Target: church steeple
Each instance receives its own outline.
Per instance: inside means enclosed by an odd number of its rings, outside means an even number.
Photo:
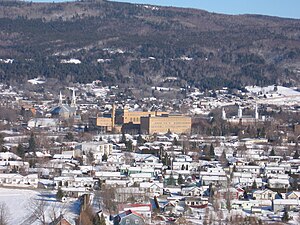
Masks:
[[[240,120],[243,116],[243,110],[241,106],[239,104],[238,113],[238,117]]]
[[[259,116],[258,107],[256,103],[255,108],[255,119],[258,120],[259,118]]]
[[[59,104],[61,107],[63,103],[63,99],[62,96],[61,92],[60,90],[59,100]]]
[[[71,103],[71,107],[72,107],[76,108],[76,100],[75,89],[73,89],[72,98]]]
[[[222,108],[222,119],[225,120],[227,119],[225,110],[226,109]]]

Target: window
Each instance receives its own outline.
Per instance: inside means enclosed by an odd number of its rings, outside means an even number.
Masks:
[[[139,224],[139,220],[137,219],[135,219],[135,224]]]
[[[130,220],[128,219],[126,219],[126,224],[130,224]]]

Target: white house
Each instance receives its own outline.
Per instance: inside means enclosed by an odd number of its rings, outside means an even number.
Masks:
[[[298,199],[274,199],[273,202],[273,211],[275,212],[282,211],[284,209],[290,210],[292,209],[300,206],[300,200]]]
[[[281,189],[288,188],[290,185],[289,180],[287,179],[277,179],[273,178],[275,179],[268,179],[268,184],[270,188],[283,188]]]
[[[155,194],[162,195],[163,193],[164,184],[163,183],[155,182],[141,182],[140,185],[140,189],[145,189],[147,192]]]
[[[15,174],[11,173],[9,174],[0,174],[0,184],[2,184],[4,186],[24,187],[30,187],[37,188],[39,179],[37,174],[30,174],[26,176],[23,176],[19,174]]]
[[[201,196],[202,192],[202,190],[198,187],[185,187],[181,189],[181,194],[184,196]]]
[[[59,121],[58,119],[54,118],[33,118],[28,121],[28,127],[31,128],[54,128],[58,127]]]
[[[253,198],[257,200],[271,200],[275,199],[276,194],[277,193],[273,191],[268,189],[264,189],[266,190],[255,190],[253,193]]]
[[[236,166],[236,170],[239,172],[246,172],[256,175],[260,174],[261,170],[261,168],[262,167],[258,166],[242,165],[240,166]]]
[[[111,143],[103,142],[105,141],[101,141],[99,142],[86,142],[79,144],[81,145],[76,146],[77,149],[81,149],[81,150],[86,156],[89,152],[93,153],[94,158],[97,160],[102,161],[102,157],[105,153],[108,157],[108,155],[112,154],[113,146]]]

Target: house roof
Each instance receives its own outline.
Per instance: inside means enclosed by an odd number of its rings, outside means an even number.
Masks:
[[[120,221],[124,218],[130,215],[134,215],[143,219],[145,218],[140,214],[132,210],[127,210],[121,213],[116,216],[119,220]]]
[[[54,108],[49,112],[54,115],[58,115],[62,113],[73,113],[77,110],[76,109],[67,105],[60,105],[62,106],[58,106]]]
[[[262,193],[270,192],[275,193],[275,192],[269,189],[266,189],[262,190],[257,190],[253,191],[253,194],[264,194]]]
[[[67,219],[62,216],[64,215],[60,215],[57,219],[50,223],[49,225],[72,225]]]
[[[292,195],[293,194],[294,194],[300,198],[300,191],[290,191],[292,192],[288,192],[287,195],[288,196]]]

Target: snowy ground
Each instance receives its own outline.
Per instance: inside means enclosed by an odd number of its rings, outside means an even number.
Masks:
[[[285,87],[281,86],[277,86],[277,88],[276,89],[274,85],[265,87],[251,86],[247,86],[246,89],[251,93],[249,94],[254,94],[258,97],[257,102],[259,104],[267,104],[286,105],[292,105],[299,104],[300,102],[300,92],[292,88]]]
[[[46,221],[51,223],[51,218],[55,213],[57,217],[61,212],[65,218],[69,220],[73,224],[75,224],[75,218],[78,216],[80,204],[78,200],[71,200],[63,203],[56,201],[54,192],[40,192],[33,190],[11,189],[4,188],[0,188],[0,203],[5,203],[8,209],[9,225],[24,225],[26,224],[37,225],[41,223],[37,220],[33,221],[29,220],[33,212],[37,205],[41,205],[41,201],[43,204],[43,210],[45,213]]]

